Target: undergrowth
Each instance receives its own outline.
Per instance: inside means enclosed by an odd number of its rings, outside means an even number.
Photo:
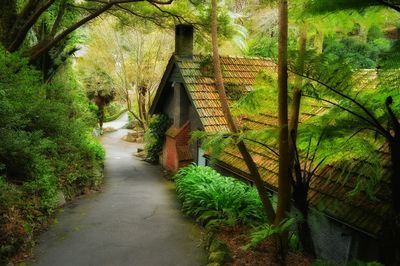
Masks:
[[[49,217],[59,205],[61,192],[69,199],[89,189],[97,188],[102,181],[102,168],[104,156],[104,151],[98,141],[92,137],[91,132],[96,120],[93,114],[89,110],[89,104],[79,85],[73,77],[73,73],[65,72],[54,78],[51,82],[44,84],[41,79],[41,74],[27,64],[22,58],[15,54],[10,54],[0,49],[0,233],[0,265],[7,264],[9,260],[22,250],[27,249],[31,246],[34,234],[42,228],[47,222]]]
[[[178,172],[175,176],[177,193],[179,198],[182,203],[182,211],[187,215],[195,218],[197,222],[203,225],[207,228],[212,228],[221,225],[249,225],[256,226],[267,222],[264,214],[261,201],[255,188],[229,177],[222,176],[210,167],[206,167],[193,165],[189,165]]]

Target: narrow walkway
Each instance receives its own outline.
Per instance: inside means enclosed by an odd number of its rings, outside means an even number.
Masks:
[[[138,145],[119,140],[125,130],[121,129],[115,132],[104,135],[102,141],[107,153],[105,168],[105,184],[103,192],[83,197],[72,204],[67,205],[57,217],[58,223],[54,225],[40,237],[38,246],[34,250],[34,260],[29,265],[67,266],[94,265],[122,265],[149,266],[158,265],[163,266],[206,265],[206,256],[201,241],[202,236],[198,228],[180,213],[179,206],[171,184],[164,179],[159,166],[150,165],[132,156]]]

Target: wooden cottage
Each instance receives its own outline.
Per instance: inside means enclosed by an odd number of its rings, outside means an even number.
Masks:
[[[173,125],[168,129],[162,155],[162,166],[173,172],[192,161],[200,165],[208,165],[208,159],[198,143],[190,141],[190,133],[198,129],[211,133],[229,131],[224,117],[212,74],[212,64],[209,56],[193,55],[193,27],[186,25],[179,25],[176,29],[176,52],[171,58],[163,76],[150,111],[152,114],[161,113],[167,114],[173,121]],[[361,193],[356,196],[349,196],[356,184],[351,181],[342,183],[343,170],[328,165],[319,171],[312,181],[309,196],[311,211],[309,219],[318,257],[334,261],[342,265],[354,258],[365,260],[375,260],[380,256],[377,241],[383,219],[390,207],[388,197],[390,191],[386,180],[383,181],[377,194],[377,200],[372,200],[365,194]],[[221,57],[224,80],[227,87],[233,87],[235,93],[250,91],[261,70],[276,74],[276,64],[270,60],[255,58],[229,57]],[[274,194],[277,190],[278,160],[261,146],[249,142],[247,145],[269,190]],[[212,166],[222,173],[252,182],[252,178],[237,148],[233,146],[225,149]],[[268,127],[277,127],[277,115],[275,109],[270,112],[256,115],[245,115],[237,118],[241,126],[252,129],[258,129]],[[301,114],[300,120],[303,121],[326,110],[324,106],[310,104],[308,111]],[[380,155],[389,161],[389,154],[382,150]]]

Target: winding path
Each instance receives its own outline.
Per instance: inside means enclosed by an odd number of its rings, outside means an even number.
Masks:
[[[66,206],[57,216],[58,223],[53,225],[47,232],[41,235],[38,246],[34,250],[34,259],[27,265],[60,266],[64,265],[73,266],[124,265],[151,266],[155,265],[170,266],[188,265],[193,266],[206,264],[206,257],[201,240],[202,236],[197,226],[192,223],[180,213],[179,206],[171,184],[163,178],[160,168],[141,161],[131,155],[139,145],[125,142],[120,139],[126,130],[121,129],[115,132],[104,135],[101,140],[107,152],[105,167],[105,183],[103,192],[86,196]]]

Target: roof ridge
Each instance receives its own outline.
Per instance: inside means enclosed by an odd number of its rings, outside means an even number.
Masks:
[[[270,58],[266,58],[254,56],[248,56],[242,55],[244,56],[236,55],[220,55],[220,58],[240,59],[255,60],[261,60],[274,62],[274,59]],[[212,54],[193,54],[193,57],[203,57],[212,56]],[[193,58],[189,58],[181,57],[177,55],[175,55],[175,58],[179,60],[193,60]]]

